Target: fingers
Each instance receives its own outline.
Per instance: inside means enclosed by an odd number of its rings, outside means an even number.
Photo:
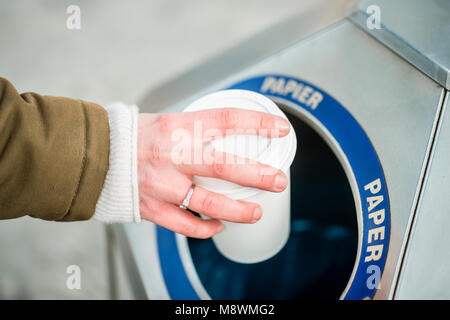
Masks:
[[[232,222],[249,223],[254,223],[261,218],[262,214],[261,208],[257,204],[241,201],[233,200],[221,194],[212,192],[198,186],[194,186],[194,191],[191,197],[188,208],[200,214],[213,218]],[[177,208],[183,201],[187,195],[192,183],[187,177],[185,182],[180,183],[178,187],[173,187],[175,184],[170,184],[172,187],[162,183],[156,184],[152,189],[140,193],[151,197],[163,203],[167,202]]]
[[[262,208],[257,204],[248,202],[233,200],[221,194],[215,193],[198,186],[195,186],[189,205],[189,209],[212,218],[233,222],[244,223],[255,223],[262,217]]]
[[[249,223],[253,223],[261,218],[262,212],[257,204],[241,201],[233,200],[223,195],[212,192],[197,186],[195,187],[189,203],[189,209],[212,218],[235,222]],[[159,203],[167,203],[177,209],[188,193],[189,189],[192,185],[192,180],[184,174],[171,172],[170,174],[165,175],[161,169],[149,171],[145,170],[141,170],[139,189],[141,198],[148,198],[150,197]]]
[[[220,222],[215,219],[244,223],[254,223],[262,217],[262,210],[257,204],[233,200],[223,195],[215,193],[196,186],[190,201],[189,208],[203,215],[213,218],[213,220],[203,220],[177,207],[183,202],[192,183],[192,176],[207,176],[230,181],[242,185],[277,192],[283,191],[287,184],[287,179],[283,172],[266,165],[238,157],[234,155],[215,152],[215,157],[230,157],[234,160],[230,162],[212,161],[212,165],[204,162],[197,163],[173,161],[169,166],[166,162],[146,160],[161,158],[161,150],[158,143],[162,141],[171,146],[164,138],[175,129],[187,129],[188,136],[193,133],[200,132],[198,140],[208,140],[232,134],[257,134],[270,137],[281,137],[287,135],[290,129],[290,123],[281,117],[249,110],[226,108],[183,113],[163,114],[154,119],[152,124],[160,135],[148,147],[151,151],[152,157],[141,156],[139,164],[139,191],[144,197],[151,197],[151,201],[142,201],[143,217],[176,232],[190,236],[202,238],[211,236],[218,232],[222,226]],[[184,154],[184,139],[176,145],[175,152],[168,147],[164,150],[171,150],[170,155]],[[188,155],[197,150],[188,144]],[[196,127],[200,121],[200,131]]]
[[[168,229],[186,236],[191,237],[205,239],[210,237],[223,230],[223,224],[217,220],[206,220],[195,216],[187,211],[181,209],[174,205],[167,203],[165,203],[155,199],[141,198],[140,209],[142,218],[153,222]]]
[[[210,140],[218,136],[223,137],[227,135],[238,134],[255,134],[270,137],[282,137],[288,134],[290,129],[290,125],[288,121],[281,117],[262,112],[242,109],[230,108],[223,108],[219,109],[214,109],[182,113],[180,115],[179,124],[184,127],[193,129],[193,125],[201,126],[203,133],[203,140]]]
[[[240,185],[276,192],[281,192],[286,188],[288,181],[286,175],[280,170],[258,162],[233,155],[216,151],[214,151],[208,156],[204,155],[203,159],[208,160],[200,163],[181,163],[177,164],[177,169],[188,175],[211,177],[229,181]]]

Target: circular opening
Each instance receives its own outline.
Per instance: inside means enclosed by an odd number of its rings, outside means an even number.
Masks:
[[[212,299],[338,299],[345,288],[353,270],[358,244],[358,231],[356,210],[351,188],[343,168],[334,153],[318,133],[299,117],[298,112],[292,113],[289,106],[279,104],[280,108],[285,112],[295,129],[298,143],[297,153],[291,168],[291,233],[285,247],[274,257],[264,262],[253,264],[241,264],[230,261],[219,253],[211,240],[187,239],[193,263],[201,283]]]

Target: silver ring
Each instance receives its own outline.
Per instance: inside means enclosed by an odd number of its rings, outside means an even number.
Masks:
[[[193,193],[195,185],[193,184],[190,188],[187,194],[187,195],[180,206],[178,206],[182,209],[187,209],[189,205],[189,203]]]

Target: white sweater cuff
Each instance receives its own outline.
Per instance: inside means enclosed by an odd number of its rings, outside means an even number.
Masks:
[[[139,199],[137,169],[137,145],[138,123],[138,109],[136,105],[128,106],[122,103],[114,103],[105,108],[108,112],[110,132],[110,143],[109,166],[101,193],[97,203],[94,215],[94,219],[109,223],[118,222],[140,222]]]

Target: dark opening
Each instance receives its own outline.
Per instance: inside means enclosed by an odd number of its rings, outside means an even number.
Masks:
[[[323,139],[308,125],[304,121],[290,113],[288,107],[280,105],[295,128],[298,144],[297,153],[291,168],[291,234],[285,247],[274,257],[264,262],[253,264],[241,264],[230,261],[219,253],[211,240],[187,239],[195,268],[203,285],[212,299],[338,299],[348,283],[354,264],[357,251],[358,233],[356,211],[351,188],[343,169],[335,155]]]

